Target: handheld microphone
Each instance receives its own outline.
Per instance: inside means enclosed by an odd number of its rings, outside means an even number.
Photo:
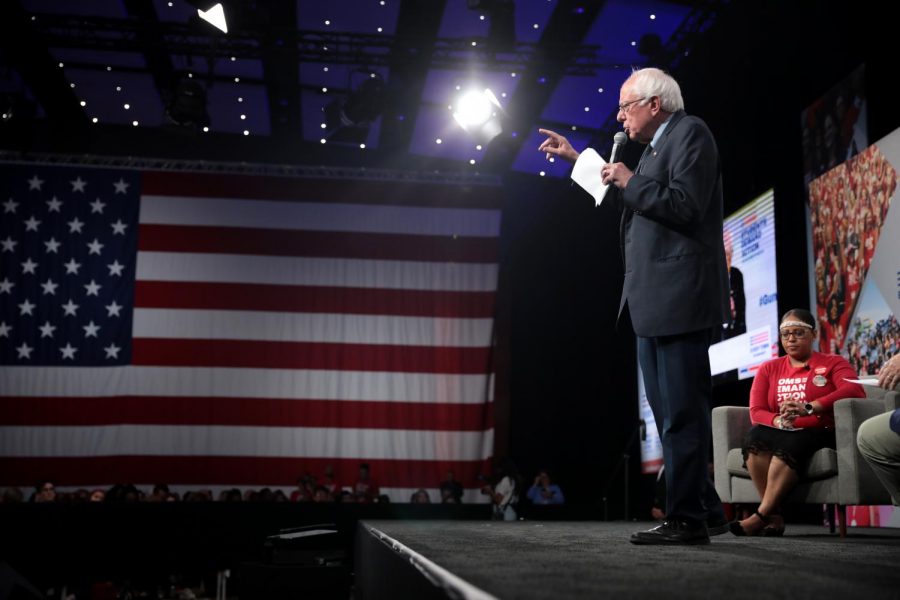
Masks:
[[[622,147],[627,143],[628,137],[626,133],[619,131],[614,136],[614,141],[613,146],[611,151],[609,163],[614,163],[617,159]]]

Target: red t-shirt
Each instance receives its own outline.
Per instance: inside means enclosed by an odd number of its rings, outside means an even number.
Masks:
[[[793,421],[794,428],[834,427],[833,404],[840,399],[865,397],[865,392],[861,385],[845,381],[857,378],[857,374],[846,360],[838,355],[813,352],[806,367],[792,367],[789,356],[785,356],[765,362],[757,372],[750,393],[750,417],[754,424],[772,425],[781,405],[785,401],[811,402],[816,401],[826,410],[815,415],[798,417]]]

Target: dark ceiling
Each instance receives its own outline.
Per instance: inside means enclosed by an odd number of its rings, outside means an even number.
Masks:
[[[223,2],[230,29],[225,35],[197,18],[197,8],[185,0],[6,0],[4,51],[0,61],[0,93],[34,107],[35,123],[59,137],[68,131],[72,149],[100,150],[83,139],[130,136],[138,153],[145,140],[171,139],[175,126],[166,115],[181,82],[195,84],[207,93],[208,127],[180,127],[179,146],[215,149],[243,136],[257,140],[247,159],[314,164],[318,157],[344,156],[351,165],[361,152],[391,158],[392,164],[429,165],[491,173],[513,171],[559,177],[566,175],[566,165],[546,163],[536,151],[539,125],[564,130],[578,147],[597,140],[604,147],[612,137],[619,86],[631,67],[653,64],[673,69],[714,22],[723,2],[524,0],[304,0]],[[449,109],[458,90],[471,86],[490,87],[506,113],[503,132],[490,143],[480,144],[456,124]],[[341,104],[367,80],[384,81],[383,106],[369,127],[350,143],[322,111],[331,103]],[[19,120],[29,109],[18,106]]]

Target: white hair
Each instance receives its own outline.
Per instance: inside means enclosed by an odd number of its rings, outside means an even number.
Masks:
[[[659,96],[662,110],[671,113],[685,108],[679,84],[672,76],[657,68],[645,68],[643,69],[635,70],[626,82],[630,84],[632,93],[645,100],[655,96]]]

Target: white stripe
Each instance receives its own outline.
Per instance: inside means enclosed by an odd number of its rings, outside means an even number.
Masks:
[[[220,484],[215,485],[201,484],[168,484],[169,491],[183,497],[186,492],[203,490],[211,492],[214,501],[218,501],[221,492],[238,489],[242,494],[246,491],[258,491],[264,488],[268,488],[273,491],[280,490],[289,498],[295,487],[279,485],[257,485],[253,486]],[[412,496],[419,488],[381,487],[379,489],[380,494],[389,496],[392,503],[409,503]],[[117,483],[108,480],[107,482],[94,483],[75,486],[55,486],[56,491],[69,493],[83,488],[91,491],[96,489],[107,490]],[[464,488],[462,502],[466,504],[487,504],[489,500],[488,496],[481,493],[480,488]],[[152,493],[153,487],[159,482],[137,482],[133,485],[148,496]],[[436,488],[425,488],[431,499],[432,504],[440,504],[440,490]],[[351,486],[343,486],[343,490],[352,491]]]
[[[493,430],[472,432],[335,428],[265,427],[203,425],[125,425],[101,426],[0,426],[0,457],[168,456],[277,457],[356,459],[473,461],[490,457],[493,443]]]
[[[451,291],[495,291],[497,284],[498,264],[456,263],[439,263],[371,260],[192,253],[138,252],[137,263],[137,280],[216,282],[286,285],[297,285]]]
[[[318,203],[162,196],[148,195],[141,197],[140,224],[190,225],[303,230],[452,236],[499,237],[501,211],[494,209],[471,209],[328,203]]]
[[[493,386],[488,386],[489,374],[455,375],[422,373],[230,368],[154,367],[124,366],[117,367],[0,367],[0,396],[53,397],[67,396],[92,397],[127,395],[274,398],[285,399],[306,399],[479,404],[490,398]]]
[[[165,338],[253,340],[281,342],[314,342],[360,344],[468,347],[489,347],[493,319],[463,319],[369,315],[240,311],[160,309],[139,308],[134,311],[133,335],[137,338]]]

